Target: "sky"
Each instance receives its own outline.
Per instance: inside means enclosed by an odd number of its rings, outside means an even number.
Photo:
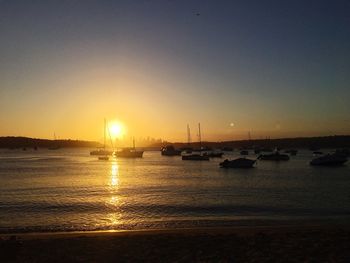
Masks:
[[[298,1],[179,1],[92,1],[88,0],[52,1],[31,1],[1,0],[0,8],[0,136],[14,135],[41,138],[53,138],[54,133],[60,138],[103,140],[103,120],[122,122],[124,129],[124,140],[149,136],[170,141],[187,141],[186,125],[190,125],[193,142],[197,139],[197,124],[201,123],[203,140],[213,141],[247,139],[249,133],[252,138],[272,138],[350,134],[350,1]]]

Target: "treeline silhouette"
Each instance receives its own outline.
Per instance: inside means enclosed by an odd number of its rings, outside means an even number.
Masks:
[[[29,148],[31,147],[44,148],[61,147],[59,148],[80,147],[97,147],[101,146],[101,144],[97,142],[91,141],[73,140],[67,139],[61,140],[54,140],[42,139],[23,137],[13,137],[10,136],[6,137],[0,137],[0,148],[7,148],[11,149],[27,147]]]
[[[279,148],[283,149],[298,148],[314,149],[325,148],[350,148],[350,136],[346,135],[335,135],[337,136],[313,137],[287,138],[275,139],[265,139],[243,140],[232,141],[214,142],[202,142],[202,146],[206,147],[215,148],[231,147],[234,148],[254,148],[258,147],[263,148]],[[183,148],[189,146],[187,143],[172,143],[177,148]],[[195,148],[199,148],[199,143],[191,143],[190,147]]]
[[[219,148],[227,147],[236,148],[253,148],[257,147],[264,148],[282,148],[280,149],[297,148],[317,149],[322,148],[350,148],[350,136],[345,135],[343,136],[308,137],[294,138],[268,139],[242,140],[215,142],[202,142],[202,147]],[[68,139],[64,140],[53,140],[22,137],[14,137],[9,136],[7,137],[0,137],[0,148],[7,148],[12,149],[16,148],[31,147],[45,148],[56,147],[64,148],[83,147],[88,147],[93,148],[103,146],[99,143],[94,141],[72,140]],[[190,143],[192,144],[178,142],[174,143],[164,141],[151,144],[143,148],[157,149],[163,146],[171,144],[178,148],[184,148],[188,147],[199,148],[199,142]]]

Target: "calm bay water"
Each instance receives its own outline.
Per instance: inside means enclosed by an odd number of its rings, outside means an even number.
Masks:
[[[0,233],[20,232],[143,229],[233,225],[242,223],[275,220],[350,220],[350,165],[339,167],[312,167],[308,165],[313,155],[308,151],[301,151],[288,162],[259,161],[256,168],[247,170],[235,169],[221,169],[218,164],[225,158],[232,158],[238,156],[238,152],[228,154],[222,159],[213,159],[208,162],[182,161],[180,157],[162,157],[159,152],[145,152],[143,159],[120,159],[100,162],[96,157],[90,156],[88,149],[61,149],[54,151],[40,149],[36,151],[28,149],[28,151],[10,150],[0,150]]]

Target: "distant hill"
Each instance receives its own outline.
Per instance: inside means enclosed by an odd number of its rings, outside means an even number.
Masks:
[[[252,148],[256,147],[269,148],[276,148],[276,147],[284,149],[291,148],[304,148],[308,149],[329,148],[350,148],[350,135],[342,135],[340,136],[311,137],[292,138],[270,139],[244,140],[231,141],[215,142],[202,142],[202,146],[205,146],[215,148],[229,147],[236,148]],[[189,145],[186,143],[165,143],[174,145],[177,148],[186,147]],[[195,143],[191,143],[190,147],[196,148],[200,145],[197,142]],[[164,146],[164,142],[163,144],[151,145],[154,147],[159,147]]]
[[[58,147],[62,148],[83,147],[88,147],[92,148],[99,147],[102,145],[100,143],[92,141],[72,140],[66,139],[68,140],[54,140],[42,139],[23,137],[14,137],[8,136],[10,137],[0,137],[0,148],[11,148],[9,149],[15,148],[32,147],[45,148]]]

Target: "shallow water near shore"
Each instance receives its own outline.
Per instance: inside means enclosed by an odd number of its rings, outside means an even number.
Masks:
[[[345,221],[350,219],[350,171],[349,164],[339,167],[309,167],[309,162],[313,157],[310,151],[302,150],[288,162],[259,161],[254,169],[220,169],[219,164],[223,159],[237,157],[239,152],[228,153],[221,159],[212,159],[208,162],[182,161],[180,157],[164,157],[155,151],[145,152],[142,159],[112,159],[108,161],[99,161],[96,156],[89,156],[89,149],[61,149],[53,151],[44,149],[23,151],[2,149],[0,153],[0,233],[67,231],[124,230],[224,226],[236,225],[244,222],[293,221],[331,220]],[[249,158],[257,158],[254,154]]]

